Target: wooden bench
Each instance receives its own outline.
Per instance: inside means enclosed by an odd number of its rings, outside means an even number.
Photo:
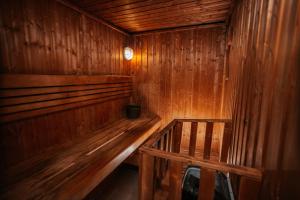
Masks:
[[[1,171],[1,182],[0,199],[82,199],[131,154],[160,127],[160,118],[152,114],[147,114],[136,120],[132,120],[121,118],[108,123],[95,131],[90,132],[60,145],[54,148],[49,148],[34,156]],[[131,89],[130,78],[126,77],[108,76],[87,77],[63,76],[19,75],[21,76],[9,75],[1,78],[1,101],[0,99],[1,110],[0,118],[3,126],[11,126],[28,118],[56,112],[63,112],[67,109],[72,109],[119,98],[126,98],[130,95]],[[92,91],[98,90],[96,93]]]

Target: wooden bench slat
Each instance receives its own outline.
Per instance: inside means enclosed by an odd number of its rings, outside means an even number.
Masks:
[[[122,88],[116,87],[118,88],[105,88],[92,90],[78,91],[59,93],[51,94],[35,95],[20,97],[13,97],[0,99],[0,106],[8,106],[20,104],[26,104],[38,102],[42,102],[47,101],[61,99],[84,96],[92,96],[98,94],[102,94],[102,93],[106,95],[111,94],[122,91],[130,91],[133,89],[130,87],[120,87]]]
[[[0,124],[13,121],[60,111],[104,102],[110,100],[124,99],[132,95],[133,78],[129,76],[103,75],[87,76],[61,75],[21,75],[5,74],[0,76]]]
[[[106,75],[51,75],[43,75],[21,74],[6,74],[4,75],[0,75],[0,88],[25,88],[44,87],[63,86],[86,85],[98,84],[107,83],[117,83],[132,82],[132,76]]]
[[[90,100],[103,98],[112,96],[116,96],[126,94],[130,94],[131,92],[130,90],[126,91],[127,90],[123,91],[116,91],[108,93],[103,93],[90,95],[84,96],[75,97],[60,99],[51,100],[49,101],[37,102],[26,104],[17,105],[13,106],[9,106],[0,108],[0,113],[3,114],[7,114],[32,110],[39,109],[66,104],[74,103],[84,101]]]
[[[105,83],[90,85],[85,85],[65,86],[58,86],[46,87],[26,88],[20,88],[4,89],[0,89],[0,97],[3,98],[13,97],[26,96],[36,95],[49,94],[59,93],[68,92],[83,91],[88,90],[92,90],[110,88],[117,88],[128,87],[132,87],[132,82],[125,82],[123,83]]]
[[[150,116],[136,120],[128,120],[122,121],[124,128],[119,129],[118,122],[113,123],[102,134],[100,129],[98,131],[102,136],[96,135],[77,144],[68,149],[64,150],[49,158],[44,162],[43,166],[37,166],[36,171],[31,174],[28,174],[27,178],[23,178],[23,180],[11,185],[2,195],[5,198],[21,198],[25,199],[34,198],[42,198],[46,197],[52,199],[81,199],[132,153],[160,126],[160,119],[154,116]],[[101,147],[103,141],[109,140],[109,138],[113,140]],[[116,132],[112,137],[106,137],[110,133]]]
[[[30,110],[27,112],[14,113],[6,115],[1,115],[0,118],[0,124],[12,121],[28,118],[51,113],[75,108],[80,107],[86,106],[94,104],[101,103],[106,101],[130,97],[131,93],[126,93],[124,94],[105,97],[98,99],[94,99],[83,101],[81,101],[69,104],[63,104],[51,107],[48,107],[44,109],[32,110]]]

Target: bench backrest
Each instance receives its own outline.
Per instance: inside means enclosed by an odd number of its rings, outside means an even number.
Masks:
[[[122,117],[122,108],[129,102],[132,91],[132,77],[128,76],[100,75],[86,76],[64,75],[0,75],[0,105],[1,151],[2,155],[6,161],[4,165],[10,165],[33,156],[37,153],[54,145],[60,144],[71,140],[77,136],[90,132],[100,127],[105,123],[115,120]]]

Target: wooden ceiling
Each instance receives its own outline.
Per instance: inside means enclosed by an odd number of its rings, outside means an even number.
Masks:
[[[129,32],[139,32],[151,30],[193,25],[226,21],[228,17],[233,0],[68,0],[73,4],[74,4],[93,15],[106,21]]]

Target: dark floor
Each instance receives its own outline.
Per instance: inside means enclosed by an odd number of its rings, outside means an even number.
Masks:
[[[112,173],[98,186],[91,192],[86,199],[87,200],[137,200],[138,198],[138,168],[130,165],[126,165],[124,164],[119,167]]]

